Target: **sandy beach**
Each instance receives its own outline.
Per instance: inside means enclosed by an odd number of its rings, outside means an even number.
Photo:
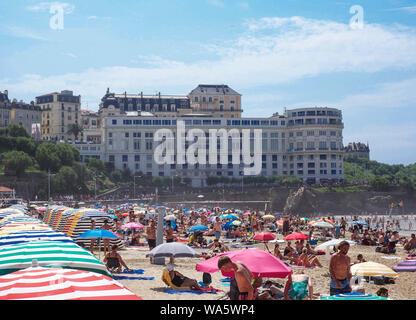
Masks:
[[[220,271],[212,274],[212,287],[225,291],[217,294],[168,294],[163,291],[167,287],[161,279],[161,277],[164,266],[150,264],[149,259],[144,256],[149,251],[147,247],[121,250],[120,253],[124,260],[131,269],[145,269],[143,277],[154,277],[154,280],[120,280],[121,283],[145,300],[213,300],[220,299],[229,289],[229,287],[221,285],[220,279],[224,278]],[[395,284],[377,285],[368,283],[364,283],[365,292],[369,294],[375,294],[380,287],[386,287],[389,292],[389,298],[393,300],[416,300],[416,292],[413,287],[416,282],[416,272],[399,272]],[[375,246],[370,246],[352,245],[348,254],[353,262],[360,252],[367,261],[371,261],[383,264],[387,266],[392,267],[405,259],[407,252],[398,244],[396,254],[387,255],[380,253],[375,253]],[[305,273],[311,276],[315,293],[325,294],[329,294],[329,283],[330,279],[328,270],[329,262],[324,255],[318,257],[323,267],[321,268],[305,269]],[[204,259],[202,258],[177,258],[175,261],[175,268],[186,276],[202,282],[202,273],[195,270],[196,264]],[[270,278],[275,281],[283,285],[286,283],[286,279]],[[265,250],[264,243],[254,245],[259,249]],[[269,248],[272,250],[274,244],[269,244]],[[350,233],[347,232],[347,239],[350,239]],[[283,235],[278,235],[277,238],[282,239]],[[195,249],[199,252],[203,252],[203,249]],[[164,262],[169,263],[168,258]],[[230,250],[240,250],[238,248]]]

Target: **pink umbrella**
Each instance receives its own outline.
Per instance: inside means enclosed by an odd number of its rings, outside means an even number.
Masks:
[[[219,271],[218,266],[218,261],[221,256],[226,255],[234,262],[240,262],[246,265],[256,278],[259,277],[266,277],[283,278],[292,273],[292,270],[288,267],[279,259],[273,255],[265,251],[257,249],[242,249],[244,250],[229,251],[218,255],[214,257],[199,263],[196,266],[196,270],[202,272],[213,273]],[[222,271],[223,276],[234,277],[234,272],[227,273]]]
[[[274,240],[276,237],[272,233],[268,232],[263,232],[256,234],[253,238],[254,240],[263,241],[267,241]]]
[[[242,215],[247,215],[245,216],[250,215],[253,213],[246,211],[248,212],[246,212]]]
[[[309,236],[306,235],[302,233],[294,232],[296,233],[291,233],[291,234],[283,238],[285,240],[305,240],[309,239]]]
[[[140,224],[134,222],[130,222],[130,223],[125,224],[120,227],[124,229],[140,228],[144,228],[144,226]]]
[[[46,211],[46,207],[39,207],[38,206],[37,211],[41,211],[42,212]]]

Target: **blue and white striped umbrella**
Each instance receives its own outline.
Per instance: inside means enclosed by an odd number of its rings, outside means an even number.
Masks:
[[[53,241],[68,242],[75,243],[72,238],[69,237],[63,233],[51,230],[29,230],[25,231],[16,232],[0,238],[0,246],[3,246],[22,243],[40,241]]]

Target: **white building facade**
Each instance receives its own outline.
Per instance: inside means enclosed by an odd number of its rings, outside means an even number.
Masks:
[[[250,154],[254,155],[255,147],[254,130],[261,130],[261,140],[260,169],[257,175],[270,176],[295,176],[310,183],[343,181],[343,156],[344,152],[342,131],[343,127],[341,110],[332,108],[303,108],[284,111],[284,115],[275,114],[268,118],[222,118],[199,114],[191,114],[168,118],[154,115],[140,111],[109,115],[102,118],[101,129],[101,144],[76,145],[80,151],[82,160],[89,157],[97,158],[105,162],[113,163],[115,168],[120,170],[129,169],[133,174],[140,171],[146,176],[178,176],[182,178],[191,178],[193,186],[206,186],[206,179],[210,176],[225,176],[231,178],[241,179],[244,175],[243,153],[241,152],[239,161],[232,158],[232,148],[242,151],[243,130],[250,130]],[[180,164],[177,157],[177,127],[180,121],[184,123],[187,134],[192,129],[201,129],[206,138],[206,164]],[[172,141],[175,148],[174,163],[159,164],[155,160],[155,152],[159,142],[154,139],[159,129],[170,129],[174,136]],[[224,129],[228,132],[238,132],[240,136],[238,141],[228,137],[228,145],[222,150],[219,140],[217,144],[217,160],[215,164],[209,164],[209,129]],[[195,143],[188,140],[185,144],[185,151]],[[221,153],[227,156],[221,162]]]

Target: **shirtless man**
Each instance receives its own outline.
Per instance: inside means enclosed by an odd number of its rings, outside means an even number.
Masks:
[[[107,250],[109,254],[110,252],[110,239],[103,239],[104,250],[104,254],[105,256],[107,252]],[[107,230],[114,231],[112,230],[113,228],[108,224],[108,220],[106,219],[105,218],[103,226],[100,228]]]
[[[151,250],[156,247],[156,228],[155,221],[151,220],[150,224],[146,229],[146,237],[148,242],[149,248],[149,250]],[[152,257],[150,257],[150,261],[152,264]]]
[[[330,283],[330,295],[333,295],[352,292],[349,283],[352,276],[350,269],[350,258],[347,254],[350,246],[347,241],[342,241],[338,246],[339,251],[335,254],[331,256],[329,270],[331,278]]]
[[[221,235],[221,230],[222,230],[221,228],[222,224],[220,218],[218,217],[216,217],[216,221],[214,225],[215,238],[218,239],[220,239]]]
[[[234,271],[235,279],[236,280],[239,292],[239,300],[255,300],[254,289],[252,285],[252,281],[254,277],[250,270],[243,263],[237,262],[233,262],[228,256],[224,255],[218,261],[218,268],[224,272],[229,272]]]
[[[167,243],[172,242],[174,241],[174,237],[173,233],[174,231],[171,225],[171,221],[167,221],[166,223],[167,227],[166,232],[166,241]]]

